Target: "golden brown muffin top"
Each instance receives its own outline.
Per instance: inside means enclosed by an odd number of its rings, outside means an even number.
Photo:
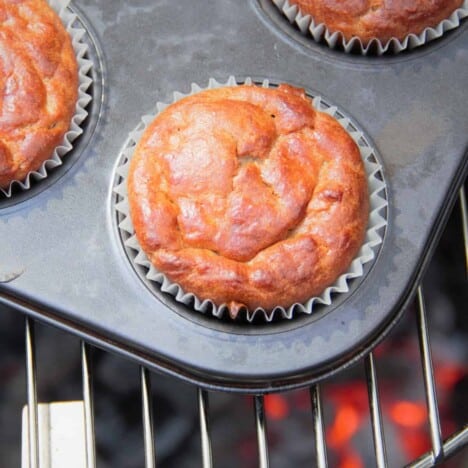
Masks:
[[[70,38],[57,15],[44,0],[0,0],[0,187],[6,188],[12,180],[22,180],[30,171],[38,169],[43,161],[51,157],[54,149],[59,144],[69,127],[71,118],[74,114],[78,91],[77,63]]]
[[[154,265],[185,290],[217,304],[228,303],[233,316],[241,305],[271,309],[278,305],[286,307],[320,293],[346,270],[362,242],[366,228],[368,213],[367,182],[357,145],[335,119],[314,109],[302,90],[284,84],[275,89],[244,85],[208,90],[183,99],[162,111],[147,128],[138,144],[131,162],[128,184],[130,211],[138,241]]]
[[[427,27],[434,27],[453,13],[456,9],[462,5],[463,0],[290,0],[290,4],[297,4],[304,14],[311,14],[316,24],[324,23],[331,32],[341,31],[347,40],[355,36],[359,37],[365,45],[374,37],[385,43],[393,37],[403,40],[410,33],[419,34]]]

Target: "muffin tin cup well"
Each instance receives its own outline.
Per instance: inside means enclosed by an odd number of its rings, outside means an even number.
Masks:
[[[312,314],[318,304],[331,306],[335,293],[348,293],[350,289],[349,280],[364,276],[364,265],[373,261],[383,241],[383,233],[387,223],[384,212],[387,205],[386,196],[387,191],[382,172],[382,167],[376,157],[375,152],[363,135],[336,107],[328,105],[320,96],[315,96],[312,101],[314,108],[330,115],[338,121],[358,145],[365,167],[369,189],[370,203],[369,220],[365,240],[358,253],[346,272],[338,277],[332,285],[326,288],[320,296],[312,297],[305,303],[297,303],[287,308],[277,307],[270,311],[260,308],[251,311],[246,308],[237,315],[237,320],[249,322],[270,322],[278,318],[291,319],[298,314]],[[120,235],[131,261],[137,266],[136,271],[144,275],[154,292],[161,291],[171,295],[178,302],[199,312],[219,318],[230,318],[228,306],[224,304],[218,306],[208,299],[202,300],[191,293],[186,293],[179,284],[173,282],[154,267],[138,243],[130,217],[127,190],[127,177],[129,165],[136,145],[143,133],[158,113],[169,105],[158,101],[156,113],[142,117],[142,121],[135,130],[131,132],[121,153],[120,160],[116,170],[116,184],[114,190],[117,197],[117,202],[114,207]],[[211,78],[207,87],[202,88],[192,83],[191,93],[186,94],[175,92],[173,102],[191,94],[207,89],[225,86],[235,86],[239,84],[232,75],[225,83],[220,83]],[[265,80],[260,84],[264,87],[270,87],[269,81]],[[248,78],[244,82],[249,85],[253,81]]]
[[[77,15],[68,8],[71,0],[49,0],[49,4],[59,16],[67,31],[71,37],[78,65],[78,76],[79,80],[78,89],[78,97],[74,115],[71,120],[70,127],[64,136],[62,143],[54,150],[50,158],[44,161],[37,170],[29,172],[23,180],[13,180],[5,190],[0,187],[0,192],[4,197],[9,198],[13,196],[15,186],[23,191],[29,190],[33,184],[33,181],[37,181],[47,178],[49,170],[61,165],[63,156],[73,148],[73,141],[84,132],[81,125],[88,116],[86,109],[92,98],[88,91],[92,83],[89,73],[92,66],[92,61],[87,58],[88,45],[81,40],[86,32],[86,31],[76,24]]]
[[[377,38],[372,38],[367,44],[363,44],[359,37],[353,37],[347,41],[340,31],[331,32],[324,23],[316,23],[310,15],[303,13],[299,7],[288,0],[271,0],[279,10],[291,23],[296,25],[302,33],[310,36],[317,42],[324,42],[331,48],[336,49],[340,49],[347,53],[357,52],[363,55],[381,55],[386,53],[393,54],[397,54],[405,50],[410,50],[423,45],[435,39],[439,38],[446,32],[458,27],[462,19],[468,16],[468,0],[465,0],[460,8],[456,9],[450,16],[442,21],[435,27],[427,27],[419,34],[409,34],[402,40],[394,37],[384,43]]]

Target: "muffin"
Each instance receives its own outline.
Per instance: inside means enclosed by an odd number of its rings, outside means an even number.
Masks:
[[[340,32],[347,41],[357,36],[363,45],[367,45],[374,37],[384,44],[394,37],[401,41],[410,34],[420,34],[426,27],[434,27],[447,18],[458,8],[462,6],[464,0],[312,0],[290,0],[289,4],[298,6],[302,14],[311,16],[316,24],[324,24],[330,33]]]
[[[316,111],[303,90],[287,85],[271,88],[242,85],[210,89],[184,98],[163,110],[145,130],[133,154],[128,175],[128,195],[130,214],[138,242],[154,266],[170,280],[201,299],[210,299],[216,305],[227,304],[233,317],[242,308],[271,310],[278,306],[285,308],[319,294],[346,270],[362,244],[367,226],[369,203],[366,176],[358,147],[337,121],[325,113]]]
[[[70,125],[73,116],[78,95],[78,67],[70,37],[56,14],[44,0],[20,0],[14,1],[0,0],[0,48],[2,52],[0,61],[1,73],[0,79],[2,92],[1,99],[0,134],[0,188],[7,188],[13,180],[23,180],[29,172],[39,169],[43,162],[51,157],[54,150],[61,142]]]

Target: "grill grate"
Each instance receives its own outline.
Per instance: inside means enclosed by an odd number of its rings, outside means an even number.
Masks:
[[[430,467],[448,459],[468,444],[468,425],[445,440],[442,440],[441,429],[429,338],[427,319],[423,290],[421,286],[417,289],[417,328],[424,381],[426,402],[428,410],[432,450],[422,456],[407,466],[414,467]],[[29,468],[39,468],[38,406],[37,395],[34,321],[26,316],[25,323],[26,369],[27,381],[28,429]],[[365,365],[376,465],[380,467],[387,467],[386,445],[374,354],[370,353],[365,359]],[[87,343],[81,341],[82,395],[84,406],[87,468],[94,468],[96,464],[96,450],[95,446],[91,349]],[[154,444],[153,413],[152,404],[150,374],[146,368],[140,367],[143,433],[144,437],[145,464],[146,468],[156,468],[157,453]],[[323,397],[319,383],[310,387],[310,393],[316,449],[316,467],[323,468],[328,466],[322,406]],[[213,466],[209,420],[209,397],[207,391],[198,388],[198,405],[203,467],[209,468]],[[260,468],[268,468],[269,462],[264,397],[256,394],[253,399],[258,449],[258,463]],[[463,187],[460,192],[460,200],[467,272],[468,270],[468,217],[465,193]]]

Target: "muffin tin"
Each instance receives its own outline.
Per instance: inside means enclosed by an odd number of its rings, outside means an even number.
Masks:
[[[93,68],[93,96],[85,131],[63,163],[31,190],[0,201],[0,300],[43,320],[66,329],[102,347],[124,354],[150,367],[171,373],[206,387],[251,392],[264,392],[306,385],[354,362],[386,335],[410,299],[467,171],[468,110],[465,105],[468,59],[466,23],[432,43],[394,57],[362,57],[331,50],[297,33],[268,0],[223,0],[170,2],[143,0],[139,2],[76,0],[71,6],[86,28]],[[352,284],[351,291],[334,300],[332,305],[309,316],[266,324],[232,324],[176,307],[166,297],[156,298],[135,273],[121,245],[112,208],[114,173],[124,143],[143,115],[152,111],[157,101],[169,102],[173,91],[189,92],[192,82],[206,83],[211,76],[223,82],[231,75],[291,83],[313,91],[339,107],[359,125],[381,157],[388,191],[387,226],[379,255],[362,280]]]

